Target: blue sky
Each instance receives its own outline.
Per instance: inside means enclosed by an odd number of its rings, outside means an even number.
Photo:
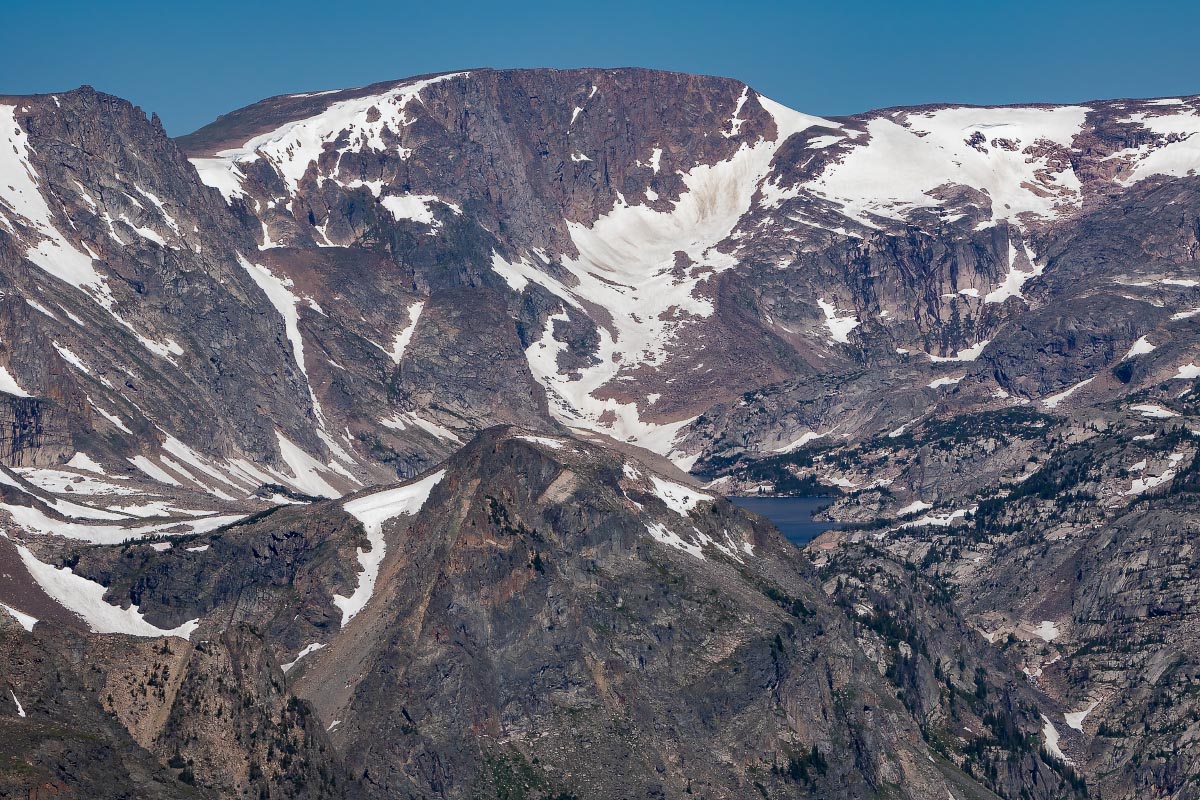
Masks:
[[[738,77],[779,102],[810,113],[836,115],[884,106],[936,102],[1066,102],[1097,98],[1200,93],[1200,51],[1195,38],[1200,19],[1200,2],[975,2],[838,2],[589,2],[393,2],[231,1],[0,0],[0,94],[59,91],[87,83],[159,113],[170,134],[184,134],[225,112],[273,94],[352,86],[427,72],[483,66],[506,67],[640,66]]]

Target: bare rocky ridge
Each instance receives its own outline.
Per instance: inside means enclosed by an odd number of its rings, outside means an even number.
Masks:
[[[80,547],[69,557],[76,574],[104,582],[159,627],[197,616],[201,624],[188,640],[93,636],[88,665],[76,667],[139,745],[216,795],[419,797],[667,796],[688,792],[713,797],[770,796],[869,797],[884,786],[904,797],[992,797],[985,785],[1049,798],[1072,790],[1030,743],[1030,709],[1014,701],[987,704],[990,724],[1015,732],[970,762],[977,766],[1022,759],[1000,778],[970,777],[964,747],[937,745],[908,710],[905,690],[875,669],[880,651],[859,646],[860,625],[828,602],[815,574],[772,528],[718,499],[657,476],[644,465],[581,441],[497,428],[484,432],[432,474],[396,491],[427,485],[426,501],[383,523],[385,554],[374,593],[362,611],[342,627],[333,606],[355,583],[344,567],[347,545],[364,539],[350,512],[372,493],[304,508],[281,507],[248,523],[177,541],[165,552],[140,544]],[[34,718],[45,714],[45,700],[18,680]],[[39,625],[32,634],[10,629],[11,638],[59,635]],[[963,648],[964,629],[941,635]],[[928,635],[914,629],[907,634],[918,648]],[[970,679],[961,666],[948,685]]]

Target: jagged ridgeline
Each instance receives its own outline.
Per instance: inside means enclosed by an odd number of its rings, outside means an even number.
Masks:
[[[532,798],[684,797],[1196,797],[1199,659],[1194,628],[1198,364],[1200,99],[1184,98],[1002,107],[926,106],[823,119],[788,109],[735,80],[641,70],[483,70],[266,99],[176,140],[132,104],[90,89],[0,101],[0,526],[0,795]],[[722,496],[742,493],[822,495],[842,526],[800,551]]]

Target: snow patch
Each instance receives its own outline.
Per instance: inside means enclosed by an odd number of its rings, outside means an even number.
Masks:
[[[440,470],[422,479],[407,485],[374,493],[345,503],[342,508],[362,523],[371,547],[369,551],[358,548],[358,559],[362,569],[356,589],[349,597],[334,594],[333,601],[341,610],[343,627],[366,606],[372,596],[380,567],[386,551],[386,545],[382,530],[383,523],[400,515],[414,515],[420,512],[433,489],[445,475],[445,470]]]
[[[1177,374],[1169,378],[1172,380],[1192,380],[1200,377],[1200,366],[1189,362],[1188,364],[1180,365],[1177,369]]]
[[[89,397],[88,398],[89,403],[100,415],[117,428],[127,434],[132,435],[132,432],[118,416],[107,411]]]
[[[990,340],[984,340],[970,347],[959,350],[956,355],[944,357],[929,355],[930,360],[935,363],[975,361],[979,357],[990,342]]]
[[[55,536],[98,544],[120,544],[126,541],[152,536],[173,535],[188,535],[208,532],[232,523],[243,518],[239,515],[210,516],[191,519],[178,519],[137,527],[124,527],[117,525],[85,524],[54,519],[35,506],[0,503],[0,510],[8,513],[16,525],[26,530],[40,535]]]
[[[286,335],[292,348],[293,358],[305,381],[315,413],[319,421],[324,421],[321,407],[311,386],[304,359],[304,342],[298,326],[299,321],[298,306],[303,300],[291,291],[294,286],[292,279],[280,278],[264,266],[252,263],[239,253],[237,257],[242,267],[263,292],[272,306],[280,315],[284,323]]]
[[[1180,416],[1175,412],[1171,411],[1155,404],[1140,404],[1130,406],[1130,410],[1139,412],[1143,417],[1157,419],[1165,419]]]
[[[239,147],[218,152],[215,159],[192,159],[203,181],[218,188],[228,198],[241,190],[237,165],[264,159],[277,171],[290,192],[296,193],[299,182],[312,164],[333,146],[340,157],[347,152],[379,152],[387,149],[383,133],[395,136],[414,120],[405,111],[412,100],[420,101],[420,94],[427,86],[467,74],[451,73],[398,86],[384,93],[335,102],[315,116],[289,122],[269,132],[256,136]],[[196,164],[197,161],[225,162],[223,175],[219,164]]]
[[[1156,347],[1149,342],[1146,336],[1140,336],[1133,344],[1122,360],[1123,361],[1134,357],[1152,352]]]
[[[1094,700],[1083,709],[1075,712],[1064,713],[1064,718],[1067,725],[1072,728],[1083,733],[1083,723],[1086,718],[1099,704],[1100,700]]]
[[[243,488],[219,470],[209,465],[201,455],[187,445],[170,435],[166,435],[162,446],[164,451],[173,455],[187,464],[194,469],[229,487],[239,490]],[[227,500],[234,499],[199,481],[195,482],[210,493]]]
[[[680,484],[663,479],[655,475],[650,475],[649,478],[654,488],[654,494],[673,511],[685,518],[700,502],[710,502],[714,499],[706,494],[702,493]]]
[[[1026,282],[1043,274],[1044,267],[1036,264],[1034,257],[1027,244],[1021,243],[1026,262],[1031,266],[1029,272],[1018,269],[1016,265],[1017,257],[1017,252],[1010,240],[1008,254],[1009,268],[1003,281],[983,298],[985,303],[1002,303],[1010,297],[1017,297],[1024,300],[1021,290]]]
[[[399,364],[407,347],[411,340],[422,312],[425,306],[425,301],[417,301],[407,308],[408,321],[404,328],[396,335],[392,349],[388,354],[395,364]]]
[[[958,509],[945,514],[933,515],[928,515],[904,524],[899,527],[903,529],[926,526],[949,527],[956,521],[960,519],[964,519],[969,513],[974,513],[975,507],[971,509]]]
[[[1167,483],[1174,479],[1177,476],[1175,470],[1167,469],[1161,475],[1135,479],[1132,481],[1130,489],[1125,492],[1125,496],[1137,495]]]
[[[846,139],[845,135],[825,135],[811,138],[805,146],[810,149],[824,149],[833,145]]]
[[[900,220],[907,210],[938,207],[944,202],[931,194],[945,185],[968,185],[991,199],[991,221],[1028,214],[1052,219],[1062,207],[1076,208],[1080,202],[1080,183],[1071,168],[1057,169],[1052,153],[1033,154],[1044,142],[1068,147],[1081,129],[1089,109],[1077,105],[1052,108],[950,108],[876,118],[867,123],[868,141],[849,150],[839,162],[831,163],[810,186],[815,193],[843,206],[843,213],[869,226],[874,216]],[[990,143],[1000,138],[1017,145],[1013,150]]]
[[[462,440],[452,431],[431,421],[425,420],[412,411],[400,413],[389,419],[381,420],[382,425],[391,429],[403,431],[412,426],[422,430],[436,438],[461,444]]]
[[[691,532],[695,537],[694,541],[688,541],[661,523],[651,522],[644,527],[656,541],[680,550],[701,560],[707,560],[702,551],[705,546],[711,546],[738,562],[742,562],[741,554],[753,555],[753,547],[749,542],[735,543],[727,530],[724,533],[725,541],[721,542],[693,527]]]
[[[1067,399],[1077,391],[1091,383],[1096,378],[1092,377],[1084,380],[1061,392],[1042,399],[1040,402],[1045,407],[1051,409],[1057,408],[1063,401]]]
[[[1032,633],[1045,641],[1050,642],[1059,637],[1061,633],[1057,626],[1054,622],[1047,620],[1042,620],[1037,628],[1033,629]]]
[[[287,480],[292,486],[309,495],[328,498],[337,498],[342,494],[330,485],[321,474],[330,468],[314,458],[301,448],[292,442],[276,429],[276,436],[281,455],[293,477]]]
[[[32,632],[34,627],[39,620],[33,616],[20,611],[6,604],[0,603],[0,607],[5,611],[23,627],[27,632]]]
[[[303,648],[292,661],[281,665],[281,668],[284,673],[288,673],[304,657],[327,646],[322,643],[311,643]]]
[[[772,452],[783,453],[791,453],[801,448],[810,442],[828,435],[831,432],[820,433],[812,431],[808,431],[803,434],[797,439],[789,443],[773,449]]]
[[[0,365],[0,391],[16,397],[32,397],[34,396],[22,388],[8,370],[4,367]]]
[[[1200,114],[1189,108],[1185,113],[1176,113],[1157,115],[1138,112],[1121,121],[1138,124],[1163,138],[1116,152],[1108,159],[1124,161],[1129,167],[1128,174],[1118,179],[1118,183],[1128,186],[1155,175],[1180,177],[1196,173],[1200,168],[1200,141],[1196,134],[1200,132]]]
[[[1059,734],[1050,720],[1043,713],[1042,717],[1044,724],[1042,733],[1045,740],[1045,745],[1047,752],[1065,763],[1071,763],[1060,748],[1059,744],[1060,738]]]
[[[242,185],[245,176],[233,160],[224,158],[191,158],[189,160],[197,172],[202,183],[218,190],[225,199],[227,204],[231,204],[236,197],[245,197],[246,193]]]
[[[448,207],[457,214],[461,214],[461,208],[455,204],[447,202],[436,196],[430,195],[408,194],[384,196],[380,201],[384,208],[390,212],[395,220],[408,220],[420,223],[436,229],[442,224],[434,215],[431,208],[432,204],[437,203]]]
[[[838,317],[839,309],[821,298],[817,302],[825,317],[825,324],[829,330],[831,339],[836,342],[843,343],[849,343],[849,333],[861,324],[857,317],[850,311],[851,316]]]
[[[682,329],[691,322],[714,314],[713,301],[696,295],[699,285],[736,264],[736,258],[715,248],[729,238],[748,209],[780,146],[794,133],[827,121],[793,112],[759,95],[753,96],[774,119],[779,136],[773,141],[743,142],[729,159],[711,165],[703,163],[680,175],[685,188],[671,209],[660,211],[644,205],[631,205],[620,195],[613,208],[590,226],[568,221],[568,231],[578,256],[561,260],[567,281],[561,281],[522,260],[514,264],[494,255],[493,267],[517,292],[534,281],[575,309],[598,306],[611,312],[611,318],[599,320],[597,363],[568,375],[558,373],[557,355],[565,345],[553,338],[552,324],[526,352],[534,375],[546,389],[553,416],[568,426],[598,431],[671,457],[677,434],[689,419],[661,424],[643,422],[635,404],[595,398],[596,390],[630,372],[663,366]],[[662,150],[655,147],[650,166],[657,172]],[[688,265],[679,269],[676,254],[685,254]],[[695,459],[675,455],[680,462]]]
[[[559,450],[564,447],[564,443],[560,440],[547,437],[532,435],[516,435],[513,438],[548,447],[555,450]]]
[[[73,494],[86,495],[131,495],[141,493],[135,490],[104,481],[90,475],[81,475],[75,472],[46,468],[17,468],[13,471],[18,472],[25,480],[41,489],[58,494],[69,491]]]
[[[94,268],[92,258],[79,251],[54,225],[53,216],[39,185],[39,176],[29,158],[32,150],[26,131],[19,123],[16,106],[0,104],[0,130],[4,131],[5,146],[0,146],[0,207],[9,210],[27,223],[39,241],[25,249],[25,256],[48,274],[82,291],[105,308],[111,311],[113,300],[105,280]],[[18,229],[1,213],[0,224],[16,235]]]
[[[199,625],[199,619],[193,619],[173,629],[163,629],[146,622],[135,604],[126,609],[111,605],[102,599],[108,589],[100,584],[74,574],[71,568],[57,568],[39,561],[25,546],[18,544],[16,546],[25,567],[44,592],[65,608],[82,618],[94,633],[119,633],[142,637],[155,637],[176,636],[187,640]]]
[[[701,560],[706,560],[701,547],[684,539],[661,523],[653,522],[646,524],[646,529],[655,540],[685,552]]]
[[[730,132],[720,131],[725,138],[733,138],[739,135],[742,126],[745,122],[740,116],[742,110],[748,98],[749,88],[744,85],[742,91],[738,99],[732,116],[729,123],[730,128]]]
[[[103,475],[105,472],[101,465],[96,462],[84,452],[78,452],[67,462],[67,466],[76,469],[95,473]]]
[[[55,341],[51,344],[57,352],[65,361],[76,369],[89,377],[94,376],[91,371],[74,352]]]
[[[140,455],[127,459],[127,460],[145,474],[157,482],[182,488],[182,484],[174,477],[148,458]]]

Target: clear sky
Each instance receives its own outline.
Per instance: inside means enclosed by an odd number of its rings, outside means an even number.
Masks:
[[[377,2],[217,0],[0,0],[0,95],[60,91],[87,83],[159,113],[170,134],[187,133],[224,112],[274,94],[346,87],[422,73],[481,66],[510,67],[640,66],[737,77],[782,103],[810,113],[836,115],[885,106],[937,102],[1066,102],[1108,97],[1142,97],[1200,93],[1200,3],[1185,0],[1033,2],[967,0],[740,2],[628,2],[621,0],[486,3],[439,0]]]

